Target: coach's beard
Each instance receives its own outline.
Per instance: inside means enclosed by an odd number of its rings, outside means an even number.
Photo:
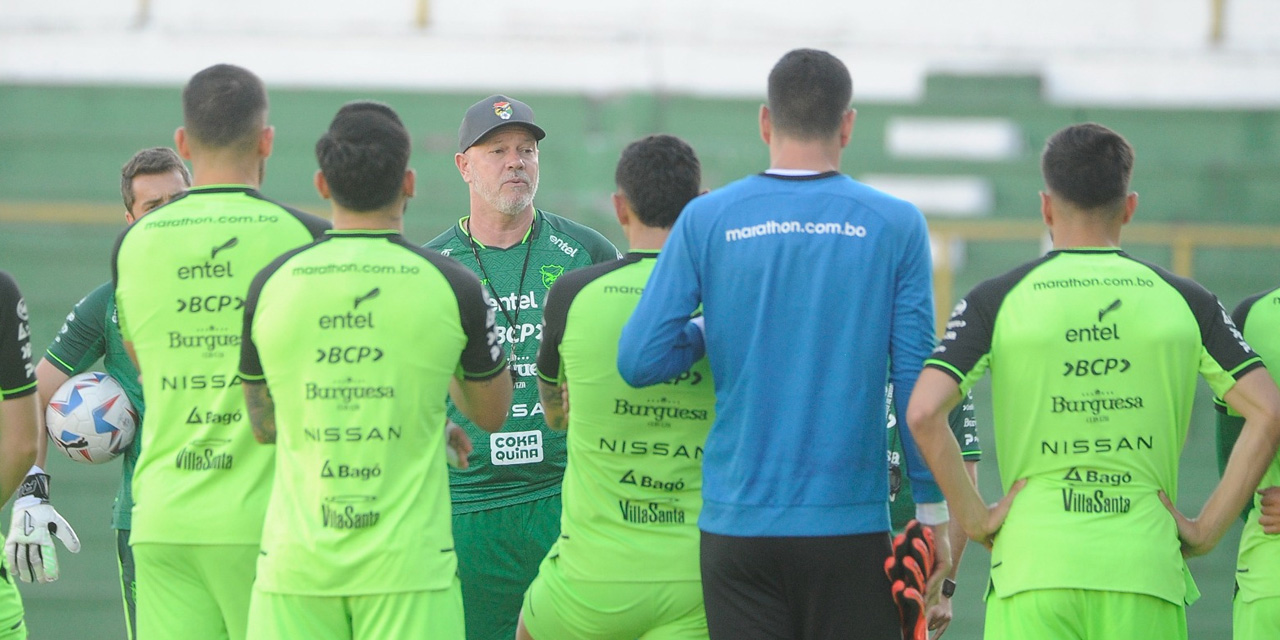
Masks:
[[[532,204],[538,185],[537,179],[531,179],[526,172],[518,170],[509,176],[492,191],[483,190],[481,195],[499,212],[509,217],[514,217],[524,211]],[[506,180],[514,177],[525,180],[528,188],[525,192],[503,194],[502,187]]]

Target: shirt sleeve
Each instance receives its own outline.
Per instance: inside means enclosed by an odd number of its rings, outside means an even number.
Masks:
[[[0,271],[0,399],[7,400],[26,396],[36,392],[36,378],[31,356],[30,332],[27,307],[15,281],[6,273]]]
[[[508,363],[505,353],[500,345],[496,321],[497,306],[485,290],[478,277],[459,263],[449,261],[450,268],[446,274],[458,301],[462,327],[467,339],[460,360],[460,377],[470,380],[485,380],[493,378],[506,369]]]
[[[701,303],[700,275],[697,268],[696,249],[706,245],[705,239],[700,241],[690,221],[693,217],[688,208],[677,220],[659,257],[635,311],[624,327],[619,341],[618,370],[626,382],[637,388],[666,381],[688,370],[706,352],[702,331],[689,320]]]
[[[543,381],[549,384],[558,384],[562,382],[561,362],[559,347],[564,335],[571,298],[567,293],[562,279],[557,281],[548,292],[544,309],[542,338],[537,357],[537,375]]]
[[[911,225],[905,232],[900,263],[895,272],[894,293],[890,339],[890,378],[895,390],[895,407],[899,417],[907,416],[907,405],[922,366],[935,342],[934,327],[932,268],[927,228],[923,216],[913,208],[914,216]],[[909,429],[900,428],[906,468],[917,503],[930,503],[943,501],[942,494],[920,452]]]
[[[68,315],[60,330],[46,350],[46,359],[57,369],[68,375],[74,375],[85,371],[106,353],[107,310],[115,289],[108,283],[104,283],[80,300]]]
[[[263,286],[275,269],[270,266],[258,273],[252,281],[246,297],[242,322],[239,374],[242,379],[253,382],[262,382],[265,377],[252,333],[253,323]]]
[[[954,408],[949,416],[950,427],[960,446],[964,460],[976,462],[981,460],[981,448],[979,440],[975,410],[975,403],[971,392],[968,392],[959,405]]]

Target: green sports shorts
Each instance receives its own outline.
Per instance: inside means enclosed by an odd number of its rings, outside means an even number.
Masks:
[[[456,577],[448,589],[353,596],[311,596],[269,593],[254,589],[249,617],[248,640],[380,640],[422,638],[434,640],[461,640],[466,636],[460,582]]]
[[[538,574],[524,597],[521,619],[526,629],[535,640],[556,640],[570,638],[590,638],[594,640],[703,640],[708,638],[707,620],[703,604],[701,581],[651,582],[600,582],[575,580],[565,576],[556,556],[549,556],[541,563]]]
[[[510,640],[514,638],[523,596],[537,573],[539,564],[559,535],[561,499],[559,494],[532,501],[453,516],[453,531],[458,563],[458,574],[462,582],[462,596],[467,613],[466,640]]]
[[[9,571],[4,561],[0,559],[0,640],[25,640],[28,636],[26,627],[24,623],[24,609],[20,593],[16,585],[16,577]]]
[[[1123,592],[1076,589],[1046,589],[1027,591],[1003,598],[988,593],[984,640],[1077,640],[1081,638],[1092,640],[1132,640],[1136,638],[1158,638],[1162,640],[1187,640],[1188,632],[1184,607],[1150,595]]]
[[[1233,640],[1272,640],[1280,638],[1280,596],[1260,598],[1247,602],[1237,593],[1233,602]]]
[[[259,547],[255,545],[185,545],[145,543],[133,545],[137,587],[137,637],[145,639],[180,638],[184,640],[242,640],[245,636]]]

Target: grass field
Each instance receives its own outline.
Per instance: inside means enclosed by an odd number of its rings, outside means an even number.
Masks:
[[[125,637],[112,531],[109,527],[111,503],[120,477],[117,463],[94,467],[76,464],[51,451],[54,505],[76,527],[85,548],[78,556],[60,552],[63,579],[48,585],[21,584],[32,639],[40,640],[109,639]],[[79,298],[109,277],[109,250],[119,227],[106,225],[13,222],[0,218],[0,267],[17,277],[29,303],[34,345],[38,353],[50,341],[68,311]],[[1192,639],[1229,638],[1235,555],[1239,522],[1214,552],[1190,563],[1204,596],[1188,611]],[[1221,252],[1197,256],[1201,280],[1231,306],[1241,298],[1279,280],[1274,252]],[[1196,513],[1217,480],[1213,439],[1213,416],[1207,389],[1202,384],[1183,461],[1179,502],[1185,512]],[[955,640],[971,640],[981,637],[983,607],[981,601],[989,557],[983,548],[970,544],[965,557],[954,603],[956,619],[946,637]],[[1036,246],[1013,244],[971,249],[967,269],[957,277],[962,289],[1035,256]],[[989,445],[980,469],[984,496],[993,501],[999,494],[996,458]],[[989,390],[984,384],[975,391],[982,439],[991,444]],[[421,220],[410,227],[409,239],[423,243],[452,219],[427,227]],[[1168,256],[1155,249],[1135,253],[1166,265]],[[1252,265],[1246,273],[1237,272],[1238,264]],[[617,241],[615,229],[601,229]]]

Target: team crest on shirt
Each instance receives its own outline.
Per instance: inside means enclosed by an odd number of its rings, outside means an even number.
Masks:
[[[551,264],[553,265],[543,265],[540,269],[541,278],[545,288],[549,289],[554,283],[564,272],[564,267],[560,265]]]
[[[501,119],[506,120],[511,119],[513,112],[510,103],[505,101],[500,101],[493,104],[494,114]]]

